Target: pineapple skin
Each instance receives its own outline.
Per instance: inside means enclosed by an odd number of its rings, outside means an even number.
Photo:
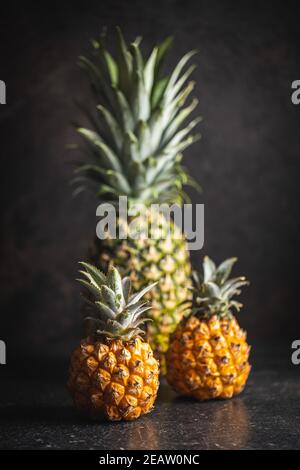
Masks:
[[[178,393],[201,400],[205,400],[218,398],[227,399],[242,392],[244,388],[250,372],[251,367],[248,361],[250,348],[246,341],[246,332],[241,329],[234,317],[220,319],[215,315],[210,318],[199,317],[192,315],[181,322],[172,336],[169,349],[166,355],[167,371],[166,377],[168,382]]]
[[[190,257],[186,241],[184,236],[172,220],[168,221],[162,214],[148,211],[139,220],[140,226],[148,227],[152,224],[160,229],[163,236],[157,239],[147,238],[133,239],[129,238],[125,240],[112,239],[100,240],[96,237],[89,250],[89,259],[105,272],[110,265],[117,265],[123,275],[129,275],[134,289],[138,291],[150,283],[158,281],[158,284],[144,297],[153,304],[147,315],[153,320],[146,325],[147,340],[153,349],[156,358],[160,361],[161,372],[164,376],[166,372],[165,355],[169,345],[169,339],[186,312],[186,308],[180,305],[183,301],[191,300],[193,294],[189,288],[190,282],[191,268]],[[167,233],[171,226],[171,232]]]
[[[137,337],[129,341],[124,341],[120,339],[106,339],[100,342],[88,338],[82,341],[78,348],[72,354],[69,372],[68,387],[76,408],[94,419],[105,418],[112,421],[118,421],[123,420],[128,421],[136,419],[141,415],[150,412],[156,399],[159,383],[159,363],[154,357],[150,345]]]

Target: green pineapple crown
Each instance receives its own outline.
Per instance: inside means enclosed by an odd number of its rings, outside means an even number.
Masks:
[[[186,184],[198,186],[181,164],[183,150],[197,140],[201,136],[190,133],[201,118],[198,118],[185,122],[198,103],[196,99],[186,106],[187,100],[194,87],[194,82],[188,79],[196,66],[185,67],[196,51],[191,51],[184,55],[169,76],[162,75],[162,65],[172,42],[172,38],[168,38],[152,50],[148,58],[143,57],[140,46],[141,38],[137,38],[128,46],[123,37],[121,30],[117,27],[116,56],[112,55],[105,47],[105,37],[92,41],[94,56],[93,60],[83,57],[79,57],[79,64],[88,74],[95,96],[97,117],[88,116],[93,129],[79,127],[77,130],[86,142],[87,160],[79,162],[75,171],[76,192],[80,192],[92,185],[100,201],[117,204],[119,196],[127,196],[129,207],[139,203],[148,206],[152,203],[180,203],[188,197],[182,187]]]
[[[194,288],[194,306],[193,310],[201,315],[212,317],[210,316],[216,315],[221,318],[231,316],[233,307],[238,312],[243,305],[232,298],[241,293],[240,287],[250,284],[243,276],[233,278],[229,278],[233,266],[238,258],[230,258],[224,261],[218,266],[206,255],[203,261],[203,273],[199,273],[193,272]]]
[[[121,278],[119,272],[115,267],[111,267],[106,275],[94,266],[84,262],[79,262],[85,269],[79,271],[83,277],[77,280],[87,289],[89,295],[85,295],[84,299],[91,307],[91,315],[85,318],[85,323],[86,335],[94,337],[121,338],[126,341],[145,333],[140,327],[149,319],[141,316],[152,307],[150,303],[141,301],[142,298],[156,283],[150,285],[138,292],[131,295],[131,280],[127,277]]]

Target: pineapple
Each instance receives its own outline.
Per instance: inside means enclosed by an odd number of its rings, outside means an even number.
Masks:
[[[232,313],[232,309],[238,310],[243,306],[232,297],[240,293],[240,287],[249,284],[244,277],[229,278],[233,265],[237,258],[229,258],[217,267],[210,258],[205,257],[203,264],[203,275],[194,274],[195,286],[194,307],[189,316],[183,319],[171,337],[169,349],[166,356],[167,368],[167,382],[179,393],[202,400],[217,398],[230,398],[243,390],[251,368],[248,361],[250,348],[246,341],[246,333],[241,329]]]
[[[86,336],[78,347],[72,354],[69,374],[68,387],[73,398],[75,407],[96,419],[103,416],[110,420],[133,420],[150,411],[156,398],[159,382],[159,365],[149,344],[140,338],[144,331],[140,328],[146,320],[141,315],[149,309],[149,303],[141,301],[142,296],[152,288],[153,284],[131,295],[131,280],[127,277],[122,279],[116,267],[111,267],[106,276],[94,266],[87,263],[81,263],[85,269],[80,271],[83,277],[80,281],[86,288],[89,295],[85,298],[90,310],[89,316],[85,318]]]
[[[167,350],[169,336],[183,316],[182,301],[192,297],[188,287],[191,269],[186,240],[181,230],[158,210],[153,210],[152,204],[181,204],[187,197],[183,189],[184,184],[196,184],[181,164],[183,150],[198,139],[199,135],[190,134],[200,118],[184,123],[197,104],[196,98],[186,106],[187,100],[194,86],[194,82],[188,80],[195,66],[184,67],[196,51],[190,52],[183,56],[169,76],[162,76],[162,64],[171,44],[170,38],[154,48],[148,58],[142,57],[139,37],[128,46],[118,28],[117,52],[115,57],[106,49],[103,38],[93,42],[94,60],[81,57],[80,64],[88,73],[95,95],[97,118],[91,118],[91,129],[79,127],[78,131],[85,142],[86,158],[77,165],[75,181],[79,184],[76,191],[85,190],[87,181],[100,202],[114,204],[118,211],[119,196],[126,196],[131,223],[137,217],[136,208],[143,204],[143,209],[139,216],[138,226],[151,227],[148,237],[132,238],[129,224],[118,215],[117,226],[128,224],[125,229],[129,236],[126,240],[115,239],[107,234],[107,240],[96,238],[89,248],[89,260],[105,271],[111,265],[117,265],[123,275],[130,275],[135,289],[139,290],[153,281],[160,281],[148,295],[153,305],[149,314],[153,322],[147,326],[147,337],[156,354],[163,360],[163,353]],[[156,231],[160,229],[160,237],[155,237]]]

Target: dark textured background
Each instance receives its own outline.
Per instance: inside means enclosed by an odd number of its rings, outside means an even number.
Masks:
[[[176,41],[168,65],[173,65],[182,54],[192,48],[198,48],[195,93],[200,99],[199,109],[205,121],[200,125],[203,139],[186,152],[185,164],[204,187],[202,196],[193,194],[194,202],[205,202],[205,249],[193,255],[196,267],[205,252],[220,262],[225,257],[236,255],[240,258],[236,273],[247,275],[253,283],[242,295],[246,306],[239,316],[241,325],[248,329],[250,343],[269,355],[276,346],[281,344],[283,360],[289,363],[291,341],[300,336],[300,319],[297,295],[299,252],[298,244],[299,200],[300,107],[291,104],[291,81],[300,78],[300,49],[299,26],[294,3],[267,1],[258,3],[250,2],[166,0],[151,2],[112,0],[81,2],[41,2],[34,7],[26,5],[16,7],[13,2],[1,7],[0,28],[0,78],[7,83],[7,105],[0,107],[1,191],[1,299],[0,338],[7,342],[8,364],[21,366],[23,358],[33,355],[37,363],[42,357],[65,357],[79,338],[79,290],[75,282],[77,261],[85,257],[86,247],[94,232],[96,201],[90,196],[72,199],[69,185],[71,155],[63,147],[76,139],[69,122],[80,115],[74,101],[89,99],[89,91],[85,78],[75,65],[77,55],[88,52],[88,39],[96,35],[105,24],[111,31],[118,23],[129,40],[142,33],[146,50],[167,35],[174,34]]]

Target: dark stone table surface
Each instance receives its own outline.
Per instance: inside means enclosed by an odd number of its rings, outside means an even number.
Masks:
[[[12,374],[3,372],[4,368],[0,369],[0,449],[7,449],[144,449],[300,449],[300,366],[286,370],[279,367],[259,368],[252,371],[246,390],[239,397],[226,401],[212,401],[202,403],[176,396],[162,380],[156,405],[152,413],[134,422],[124,423],[102,423],[92,422],[79,415],[73,408],[64,385],[64,373],[56,371],[52,368],[43,367],[33,373],[22,368]]]

